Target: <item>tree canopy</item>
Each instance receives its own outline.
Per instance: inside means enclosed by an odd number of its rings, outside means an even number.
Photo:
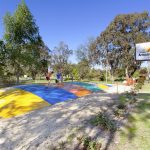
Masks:
[[[69,61],[69,57],[73,54],[73,52],[70,48],[69,50],[69,46],[65,43],[62,41],[57,45],[59,46],[54,47],[53,51],[52,49],[50,56],[51,54],[51,60],[50,58],[51,65],[54,70],[59,70],[61,68],[65,69],[63,70],[66,71],[64,70],[68,68],[66,68]]]
[[[23,0],[18,6],[14,14],[12,16],[8,13],[5,15],[4,20],[5,29],[4,38],[7,52],[9,57],[8,58],[8,66],[12,67],[13,69],[11,70],[13,74],[15,74],[17,78],[17,84],[19,81],[19,77],[23,72],[25,70],[30,70],[31,74],[34,79],[40,65],[41,58],[41,54],[42,50],[46,54],[47,53],[44,49],[44,43],[41,38],[39,34],[39,30],[31,13]]]
[[[97,46],[96,51],[98,50],[100,57],[101,55],[101,60],[106,66],[107,62],[111,69],[112,75],[116,69],[119,68],[125,68],[126,70],[126,76],[128,77],[132,75],[140,65],[141,63],[135,61],[135,44],[138,43],[146,42],[150,40],[149,32],[150,26],[150,18],[148,12],[142,12],[144,13],[125,14],[116,16],[115,18],[106,29],[105,31],[100,34],[101,35],[97,37]]]

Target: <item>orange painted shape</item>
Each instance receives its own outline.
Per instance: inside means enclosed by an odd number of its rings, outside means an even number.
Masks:
[[[74,94],[79,97],[85,96],[91,94],[91,91],[87,90],[83,88],[75,88],[68,91]]]

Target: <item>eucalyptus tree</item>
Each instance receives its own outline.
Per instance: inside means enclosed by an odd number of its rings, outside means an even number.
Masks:
[[[69,58],[73,53],[73,50],[69,49],[69,47],[66,43],[62,42],[61,42],[57,45],[59,46],[54,47],[54,48],[51,52],[51,60],[50,58],[51,67],[55,70],[63,69],[64,74],[66,71],[66,74],[68,70]]]
[[[96,51],[97,45],[96,40],[94,38],[90,38],[87,42],[87,43],[83,45],[83,44],[80,45],[76,51],[76,56],[79,61],[81,61],[86,60],[89,64],[89,66],[94,67],[95,65],[100,63],[99,59],[100,59],[99,55],[96,55]]]
[[[22,1],[18,6],[14,14],[12,15],[11,15],[8,13],[6,14],[4,18],[5,32],[4,37],[9,56],[9,64],[12,68],[13,72],[16,76],[17,80],[17,84],[19,82],[19,78],[21,74],[25,69],[27,67],[31,69],[30,71],[37,70],[36,65],[37,64],[38,65],[36,60],[39,60],[40,56],[40,48],[39,48],[41,44],[40,44],[42,40],[39,34],[39,30],[32,15],[30,11],[26,5],[24,1]],[[33,68],[31,65],[32,63],[34,66]]]
[[[6,54],[6,50],[4,42],[1,40],[0,41],[0,75],[1,77],[4,73],[4,69],[6,65],[6,59],[7,55]]]
[[[100,34],[101,35],[97,37],[97,46],[96,50],[98,50],[101,57],[103,63],[108,63],[110,67],[112,72],[113,72],[118,68],[123,68],[125,69],[126,77],[130,76],[137,70],[141,63],[136,61],[134,55],[135,57],[135,44],[137,43],[146,42],[150,40],[149,32],[150,26],[150,18],[148,12],[142,12],[144,13],[125,14],[116,16],[115,18],[106,29],[105,31]]]
[[[96,40],[94,38],[90,38],[87,42],[87,43],[83,45],[83,44],[79,46],[77,50],[76,51],[76,56],[79,62],[78,65],[78,70],[80,79],[82,79],[86,78],[92,74],[92,69],[90,69],[95,67],[95,65],[100,64],[100,57],[96,50],[97,46]]]

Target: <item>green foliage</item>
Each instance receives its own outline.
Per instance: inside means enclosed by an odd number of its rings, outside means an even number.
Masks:
[[[140,76],[141,75],[146,75],[148,73],[146,68],[142,69],[139,71]]]
[[[3,76],[4,76],[4,70],[6,66],[6,61],[7,55],[5,45],[3,41],[1,39],[0,42],[0,77]]]
[[[9,66],[14,75],[16,75],[17,81],[18,82],[19,82],[19,78],[23,72],[29,71],[30,73],[33,77],[33,79],[39,70],[40,70],[41,66],[40,60],[41,61],[43,56],[41,56],[42,51],[45,52],[43,49],[44,45],[41,38],[39,34],[39,30],[31,13],[26,5],[24,1],[22,1],[18,6],[14,14],[10,15],[9,13],[6,14],[4,18],[5,32],[4,34],[5,44],[7,52],[7,64],[5,65]]]
[[[114,115],[118,117],[123,117],[125,113],[124,107],[123,109],[121,108],[122,109],[117,108],[119,109],[114,110]]]
[[[118,78],[113,81],[116,81],[123,82],[124,80],[124,78]]]
[[[62,68],[63,68],[63,72],[67,74],[69,73],[67,73],[68,69],[67,71],[68,67],[67,69],[68,65],[68,60],[71,54],[72,56],[73,52],[70,48],[69,50],[69,46],[62,41],[63,42],[60,42],[58,46],[55,47],[51,53],[51,58],[50,62],[53,69],[57,71]]]
[[[116,128],[114,121],[110,119],[108,115],[105,113],[100,112],[97,116],[92,119],[90,120],[92,121],[90,121],[92,125],[99,126],[100,126],[107,130],[114,131]]]
[[[76,135],[74,134],[76,133],[74,133],[70,134],[67,138],[67,142],[72,143],[72,142]]]
[[[72,73],[73,77],[75,80],[79,80],[79,71],[77,65],[72,65]]]
[[[79,62],[78,65],[79,78],[82,80],[86,78],[87,78],[88,74],[89,74],[90,68],[89,64],[87,60],[83,60]]]
[[[136,100],[136,93],[134,91],[130,92],[128,94],[128,92],[124,94],[123,93],[120,97],[119,95],[119,103],[118,101],[119,104],[117,106],[118,109],[126,109],[127,105],[130,104],[134,103]]]
[[[105,81],[106,77],[104,72],[102,71],[100,71],[99,81],[100,80],[101,81]]]
[[[87,150],[99,150],[101,148],[101,144],[100,144],[95,141],[90,140],[90,138],[85,138],[84,141],[84,148],[87,148]]]
[[[115,18],[106,29],[105,31],[101,33],[99,37],[97,39],[97,47],[95,51],[99,51],[99,54],[101,58],[101,62],[106,66],[108,64],[111,69],[111,74],[113,75],[119,67],[120,68],[125,68],[124,72],[126,72],[126,77],[132,76],[134,72],[138,69],[141,63],[142,62],[135,62],[135,44],[138,43],[145,42],[150,40],[148,32],[149,31],[150,23],[149,16],[148,12],[142,12],[144,13],[125,14],[116,16]]]
[[[102,144],[101,143],[91,139],[90,137],[83,137],[81,138],[77,138],[81,145],[82,143],[83,145],[83,149],[88,150],[100,150],[102,146]]]
[[[136,70],[133,75],[134,78],[138,78],[140,74],[139,70]]]
[[[123,79],[121,78],[125,77],[125,70],[122,68],[116,68],[114,72],[114,75],[120,79]]]
[[[96,40],[92,38],[90,38],[87,42],[87,43],[83,45],[83,44],[79,46],[76,52],[77,59],[81,62],[83,61],[87,61],[89,66],[94,66],[92,65],[99,64],[100,62],[99,55],[97,54],[95,50],[97,46]]]
[[[143,86],[146,79],[147,74],[147,70],[145,69],[141,69],[139,72],[139,78],[137,79],[137,83],[136,83],[134,88],[135,88],[136,91],[139,91],[142,87]]]
[[[125,105],[127,101],[127,97],[125,95],[121,95],[119,98],[119,104]]]
[[[129,92],[131,93],[126,93],[121,95],[120,97],[119,95],[119,100],[115,110],[114,111],[114,115],[118,117],[123,117],[127,114],[128,110],[128,106],[131,104],[133,104],[137,101],[136,96],[137,95],[133,92]]]
[[[119,96],[119,101],[117,107],[119,109],[126,109],[126,106],[128,102],[130,99],[127,98],[127,95],[123,94],[124,95]]]
[[[80,80],[86,79],[91,80],[96,78],[96,79],[100,80],[104,80],[104,76],[100,74],[101,73],[97,70],[91,68],[96,64],[99,64],[100,63],[99,56],[98,54],[97,56],[95,50],[97,46],[96,44],[96,40],[92,38],[90,39],[89,39],[87,43],[84,45],[80,45],[78,49],[76,50],[76,54],[77,58],[79,61],[78,65],[79,75]]]
[[[135,90],[137,91],[141,89],[144,84],[144,82],[146,78],[144,77],[139,77],[136,84],[135,85]]]

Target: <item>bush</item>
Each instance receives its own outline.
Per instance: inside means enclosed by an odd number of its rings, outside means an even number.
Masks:
[[[1,84],[6,86],[10,85],[14,85],[16,82],[16,80],[12,77],[6,76],[2,76],[4,77],[0,77],[0,82]]]
[[[118,109],[125,109],[126,107],[127,100],[125,95],[121,95],[119,98],[119,104],[117,106]]]
[[[136,85],[135,83],[135,87],[134,87],[136,91],[137,91],[143,87],[141,86],[143,86],[146,79],[146,76],[143,74],[141,74],[138,79]]]
[[[120,109],[125,109],[126,107],[126,105],[124,104],[121,104],[117,105],[117,108]]]
[[[100,82],[101,81],[104,81],[106,78],[104,74],[105,73],[101,73],[99,77]]]
[[[140,71],[138,70],[136,71],[135,72],[133,75],[134,78],[138,78],[140,74]]]
[[[140,73],[141,76],[143,73],[143,75],[147,74],[147,69],[141,69],[139,73]]]
[[[123,117],[124,116],[126,111],[123,109],[117,109],[114,111],[114,115],[119,117]]]
[[[116,81],[123,82],[124,80],[124,78],[120,78],[113,80]]]
[[[100,150],[102,146],[102,144],[98,142],[97,143],[94,139],[93,141],[90,137],[83,137],[81,138],[77,138],[81,145],[82,143],[83,145],[83,149],[88,150]]]
[[[127,105],[126,105],[128,101],[127,100],[127,96],[125,95],[121,95],[119,98],[119,104],[117,105],[115,111],[114,109],[114,114],[115,116],[119,116],[120,117],[124,115],[127,107]]]
[[[100,112],[97,116],[92,119],[91,120],[91,124],[96,126],[100,126],[107,130],[114,131],[116,128],[114,121],[110,119],[109,118],[107,115],[107,114]]]

